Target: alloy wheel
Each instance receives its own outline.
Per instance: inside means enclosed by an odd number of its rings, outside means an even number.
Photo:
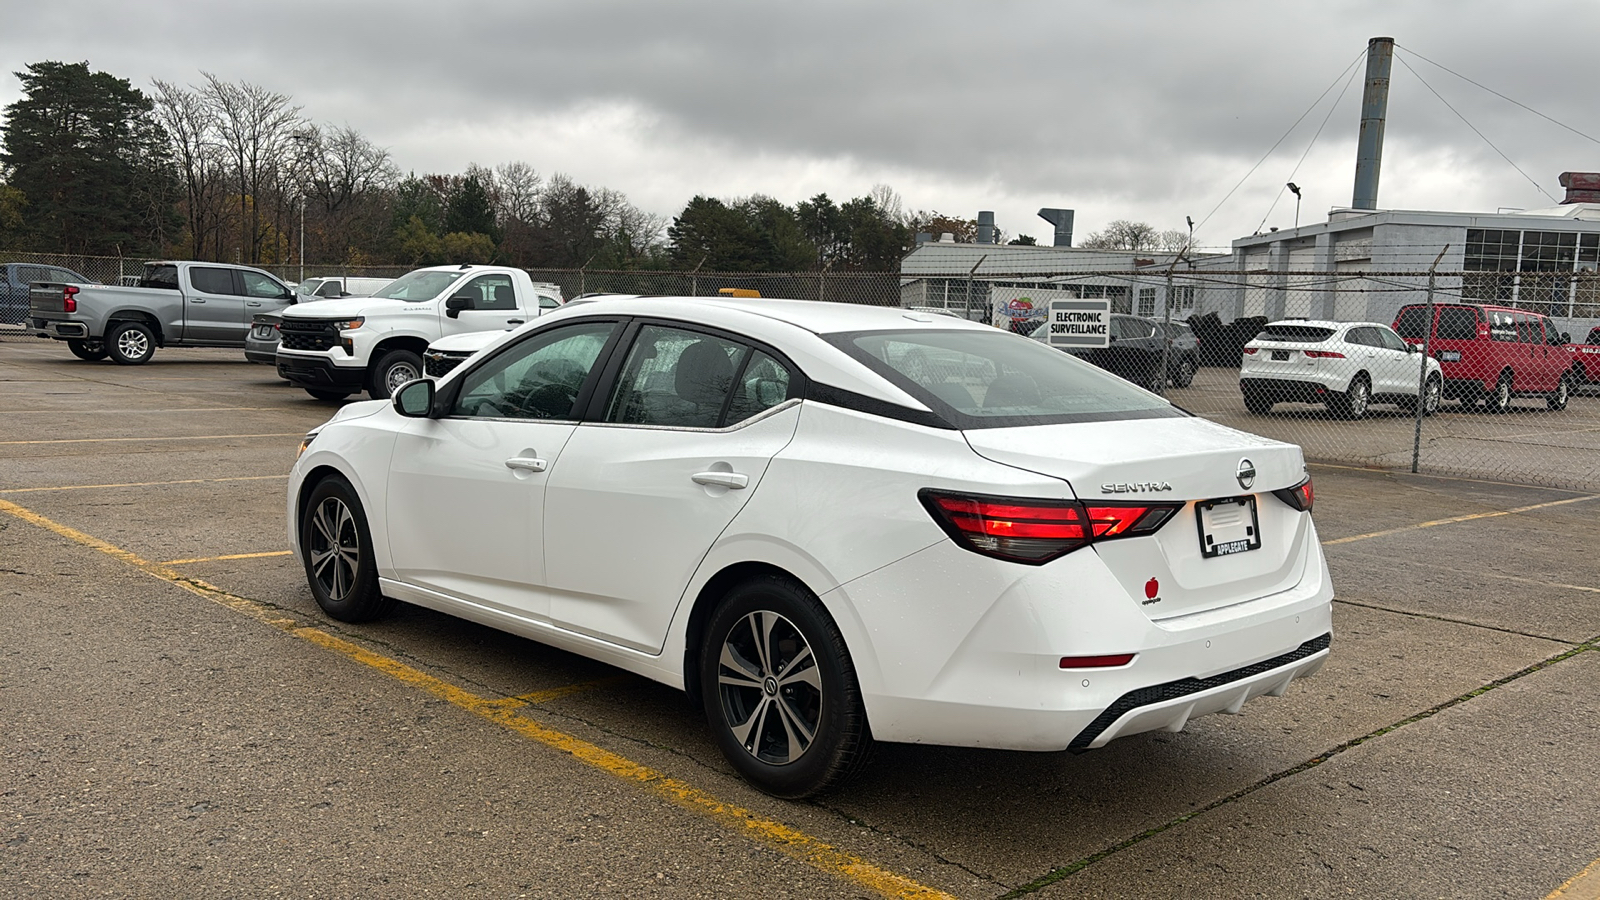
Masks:
[[[313,516],[308,552],[312,573],[331,601],[341,602],[349,596],[354,588],[360,561],[360,538],[355,519],[348,506],[336,497],[328,497],[319,504]]]
[[[125,358],[136,359],[143,357],[149,350],[149,339],[143,332],[135,328],[125,328],[117,337],[117,347]]]
[[[818,661],[804,635],[784,616],[760,609],[741,618],[723,639],[718,668],[719,693],[729,731],[750,755],[768,765],[787,765],[800,759],[814,743],[823,715],[823,686]]]
[[[387,388],[387,392],[391,395],[405,384],[422,376],[414,367],[405,362],[400,362],[390,366],[385,375],[385,384]]]

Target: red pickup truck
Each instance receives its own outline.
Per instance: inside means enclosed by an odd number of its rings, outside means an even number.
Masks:
[[[1590,383],[1600,383],[1600,327],[1594,327],[1590,331],[1584,344],[1573,343],[1565,345],[1572,357],[1572,371],[1575,376],[1582,379],[1575,384]]]

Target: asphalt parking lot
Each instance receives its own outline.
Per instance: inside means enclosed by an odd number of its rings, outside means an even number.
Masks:
[[[1320,674],[1242,711],[1192,721],[1183,733],[1135,735],[1084,755],[1007,753],[885,744],[861,779],[815,803],[785,803],[751,790],[732,773],[679,693],[590,661],[410,606],[376,625],[347,626],[322,616],[286,548],[283,488],[300,436],[333,411],[231,351],[165,350],[143,368],[79,362],[58,345],[0,338],[0,894],[11,896],[640,896],[1549,897],[1600,858],[1600,565],[1600,494],[1316,464],[1317,520],[1337,590],[1333,657]],[[1600,896],[1592,874],[1559,896]],[[1297,429],[1356,425],[1295,419]]]

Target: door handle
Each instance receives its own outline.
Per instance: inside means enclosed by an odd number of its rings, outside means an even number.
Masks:
[[[247,301],[248,306],[258,307],[263,304],[259,301]]]
[[[207,301],[203,298],[194,297],[196,298],[189,298],[189,302],[196,304],[203,304]]]
[[[525,319],[509,319],[506,324],[513,325],[520,325],[525,323]]]
[[[540,473],[545,471],[547,467],[547,461],[541,458],[529,457],[515,457],[505,460],[504,464],[508,469],[517,470],[524,470],[529,472]]]
[[[740,473],[719,471],[698,472],[690,477],[695,483],[708,486],[719,486],[731,489],[743,489],[747,487],[749,481],[748,476]]]

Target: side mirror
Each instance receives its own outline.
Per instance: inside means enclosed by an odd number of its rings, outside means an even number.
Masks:
[[[1407,352],[1410,354],[1415,354],[1419,352],[1419,348],[1416,344],[1406,343]]]
[[[475,304],[473,298],[467,295],[459,295],[447,299],[445,304],[447,316],[451,318],[457,318],[461,311],[475,309]]]
[[[392,398],[392,403],[396,411],[403,416],[413,418],[430,418],[435,396],[435,385],[433,379],[423,378],[408,382],[395,391]]]

